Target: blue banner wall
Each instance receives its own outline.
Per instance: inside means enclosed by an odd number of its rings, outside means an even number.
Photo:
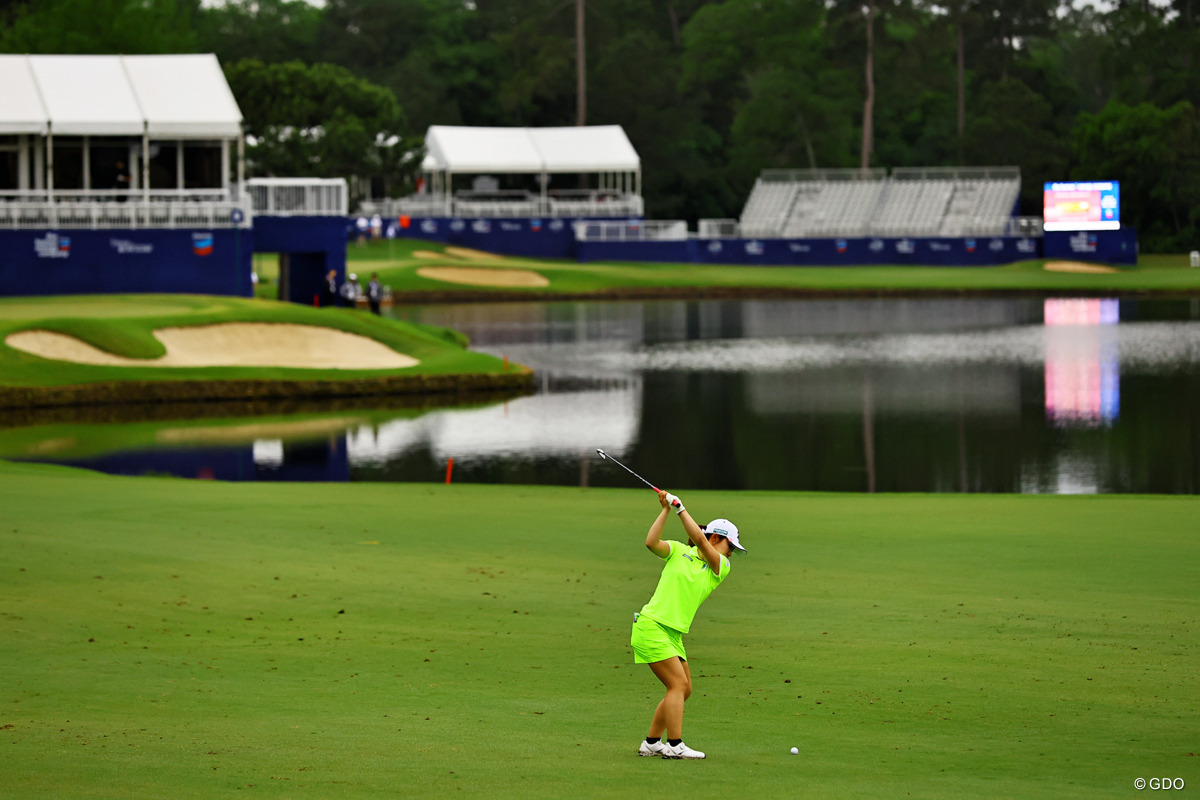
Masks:
[[[193,293],[252,296],[251,276],[254,233],[248,229],[43,230],[0,230],[0,296],[109,293]]]
[[[852,238],[820,239],[723,239],[674,241],[582,242],[575,243],[579,261],[611,260],[725,264],[821,266],[889,265],[908,264],[943,266],[979,266],[1003,264],[1041,256],[1039,239],[1024,237],[982,237],[978,238]]]
[[[414,218],[408,220],[402,219],[399,236],[418,238],[509,255],[550,258],[572,258],[576,257],[574,233],[571,220],[561,218],[531,219],[524,218],[514,219]]]
[[[337,272],[339,284],[346,276],[346,245],[350,220],[340,216],[272,216],[260,215],[254,217],[255,252],[287,254],[287,275],[280,275],[284,295],[281,299],[304,304],[312,304],[314,296],[322,291],[326,274],[331,269]]]
[[[1133,265],[1137,264],[1138,246],[1136,228],[1125,226],[1116,231],[1045,232],[1044,257],[1118,264]]]

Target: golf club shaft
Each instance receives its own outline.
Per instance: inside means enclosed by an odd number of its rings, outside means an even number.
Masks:
[[[608,459],[624,469],[632,475],[640,480],[657,493],[659,489],[644,478],[622,463],[601,449],[597,449],[597,452],[602,459]]]

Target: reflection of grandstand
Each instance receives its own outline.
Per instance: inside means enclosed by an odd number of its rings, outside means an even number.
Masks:
[[[1019,168],[895,168],[889,178],[884,170],[767,170],[757,181],[743,210],[739,225],[743,236],[799,238],[883,236],[941,236],[946,237],[1002,235],[1007,231],[1020,190]]]

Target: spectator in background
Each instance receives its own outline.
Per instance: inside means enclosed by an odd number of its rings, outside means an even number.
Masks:
[[[115,171],[114,180],[112,188],[121,192],[115,199],[119,202],[126,202],[128,198],[127,193],[130,188],[130,176],[126,164],[124,160],[117,160],[115,167]]]
[[[380,308],[383,292],[382,286],[379,282],[377,273],[372,273],[367,289],[367,297],[371,312],[377,315],[381,314]]]
[[[372,238],[378,239],[383,237],[383,220],[379,214],[375,214],[371,219],[371,230]]]
[[[349,273],[347,280],[341,285],[341,293],[342,303],[345,307],[352,308],[356,308],[358,298],[361,294],[361,288],[359,284],[355,273]]]
[[[321,305],[324,307],[330,307],[336,305],[338,297],[338,291],[337,274],[336,270],[330,269],[327,274],[324,281],[322,293],[322,300]]]

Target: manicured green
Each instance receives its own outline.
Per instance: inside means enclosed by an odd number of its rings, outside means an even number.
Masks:
[[[441,244],[416,240],[386,240],[348,246],[348,267],[364,276],[378,270],[381,282],[398,292],[440,291],[467,292],[474,288],[425,278],[416,273],[422,266],[460,266],[535,270],[549,280],[549,286],[539,289],[498,290],[554,294],[654,288],[681,289],[726,287],[843,292],[1050,291],[1123,292],[1144,291],[1200,293],[1200,269],[1189,269],[1187,255],[1143,256],[1137,266],[1103,274],[1081,274],[1045,271],[1045,260],[1034,260],[996,267],[769,267],[617,262],[591,263],[495,256],[474,258],[457,255]]]
[[[697,517],[727,516],[740,524],[751,555],[735,558],[729,578],[702,608],[687,642],[695,684],[684,724],[687,742],[710,753],[706,763],[665,762],[633,755],[661,691],[646,667],[632,665],[628,641],[632,613],[650,596],[660,565],[641,543],[658,505],[646,490],[427,484],[235,484],[107,477],[58,467],[0,464],[0,664],[0,787],[12,798],[364,798],[785,797],[1064,798],[1131,797],[1136,778],[1179,777],[1199,787],[1196,732],[1200,729],[1200,549],[1197,500],[1188,497],[886,496],[692,492],[683,497]]]
[[[464,337],[446,329],[415,325],[348,309],[322,309],[261,299],[183,295],[100,295],[0,299],[0,384],[12,386],[62,385],[125,380],[145,381],[251,379],[320,380],[384,374],[429,374],[501,372],[502,360],[466,349]],[[351,370],[229,367],[169,368],[150,366],[115,367],[82,365],[36,357],[3,344],[6,335],[21,330],[36,329],[57,331],[75,336],[99,348],[126,357],[152,359],[165,353],[162,344],[152,335],[155,328],[217,324],[230,322],[288,323],[326,327],[375,339],[391,348],[419,359],[421,364],[402,370]]]

